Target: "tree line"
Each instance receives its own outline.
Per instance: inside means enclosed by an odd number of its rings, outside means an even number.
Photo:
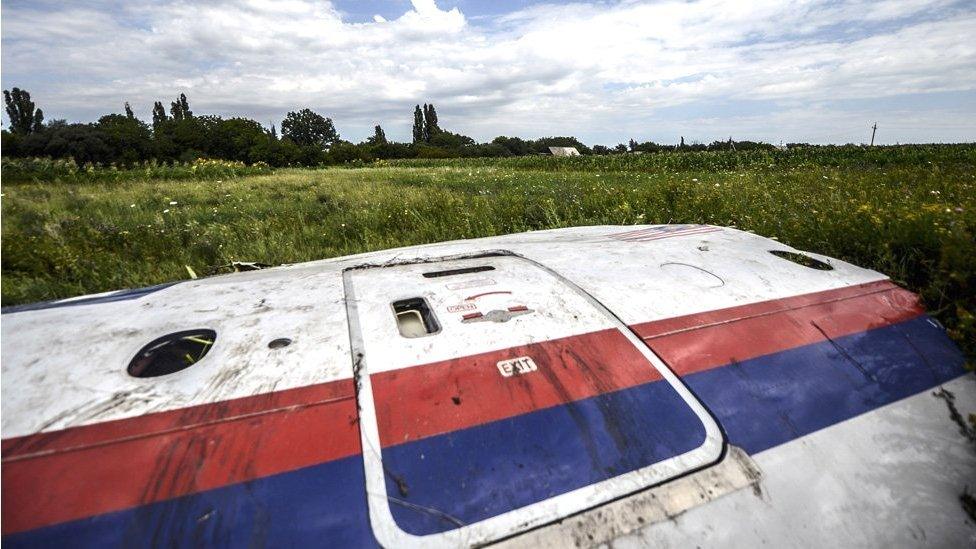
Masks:
[[[124,103],[122,114],[106,114],[93,123],[70,123],[57,119],[45,121],[43,111],[34,104],[26,90],[14,88],[3,93],[10,127],[2,131],[2,155],[12,157],[32,157],[73,158],[80,163],[129,165],[144,161],[187,162],[200,158],[211,158],[281,166],[311,166],[405,158],[496,157],[547,154],[550,146],[574,147],[582,154],[648,153],[681,150],[721,150],[728,147],[740,148],[773,147],[767,144],[746,142],[716,142],[709,145],[692,144],[662,145],[650,142],[588,147],[575,137],[548,137],[526,140],[516,137],[500,136],[486,143],[480,143],[468,136],[442,129],[434,104],[415,105],[411,143],[389,141],[380,125],[375,126],[373,135],[359,144],[342,140],[331,119],[306,108],[288,113],[280,124],[280,136],[274,124],[268,129],[256,121],[241,117],[228,118],[194,114],[186,95],[182,94],[167,106],[158,100],[153,104],[151,125],[136,117],[129,103]]]

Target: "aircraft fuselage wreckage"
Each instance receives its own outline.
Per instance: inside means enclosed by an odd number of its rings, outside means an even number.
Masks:
[[[695,225],[580,227],[419,246],[6,309],[2,318],[2,521],[4,546],[324,546],[453,547],[496,543],[519,546],[590,546],[606,542],[670,546],[965,546],[973,541],[974,526],[958,500],[967,483],[976,491],[976,456],[950,411],[976,412],[976,383],[964,368],[964,357],[914,296],[878,273],[734,229]]]

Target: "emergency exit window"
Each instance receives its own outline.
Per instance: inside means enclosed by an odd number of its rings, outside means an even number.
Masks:
[[[392,304],[399,332],[403,337],[412,338],[422,337],[440,332],[440,326],[425,298],[419,297],[396,301]]]

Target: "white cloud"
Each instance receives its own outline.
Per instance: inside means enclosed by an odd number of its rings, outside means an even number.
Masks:
[[[226,0],[212,3],[142,2],[84,7],[53,5],[4,5],[2,85],[27,87],[50,118],[90,119],[129,101],[145,115],[154,100],[170,100],[182,91],[188,94],[194,111],[249,116],[265,123],[280,119],[287,110],[308,106],[332,116],[346,138],[363,138],[375,123],[383,123],[391,137],[407,138],[414,102],[435,101],[443,125],[484,139],[499,134],[576,134],[592,141],[626,140],[629,136],[662,139],[679,132],[705,140],[730,133],[772,140],[816,139],[839,124],[852,128],[867,124],[839,102],[918,95],[918,108],[863,109],[908,128],[891,137],[930,139],[917,112],[927,112],[931,127],[957,139],[975,139],[976,109],[970,108],[976,95],[976,8],[947,0],[902,0],[835,2],[828,0],[722,2],[715,0],[542,5],[472,23],[458,8],[442,9],[432,0],[413,0],[405,13],[392,20],[376,15],[371,22],[347,22],[333,5],[316,1]],[[737,112],[742,103],[765,104],[766,114]],[[728,113],[700,115],[710,105],[731,105]],[[925,97],[955,101],[955,105],[936,104]],[[783,124],[801,118],[803,125]]]

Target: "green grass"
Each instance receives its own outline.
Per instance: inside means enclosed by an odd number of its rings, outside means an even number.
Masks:
[[[777,239],[798,248],[833,256],[883,272],[922,295],[928,306],[972,356],[976,346],[976,145],[873,148],[848,147],[753,153],[693,153],[565,159],[537,158],[396,161],[357,169],[283,170],[263,175],[231,174],[224,178],[156,179],[135,171],[126,177],[9,177],[4,163],[2,221],[2,299],[5,306],[188,278],[187,265],[201,275],[211,267],[237,260],[274,264],[306,261],[398,246],[550,228],[592,224],[699,223],[733,226]]]

